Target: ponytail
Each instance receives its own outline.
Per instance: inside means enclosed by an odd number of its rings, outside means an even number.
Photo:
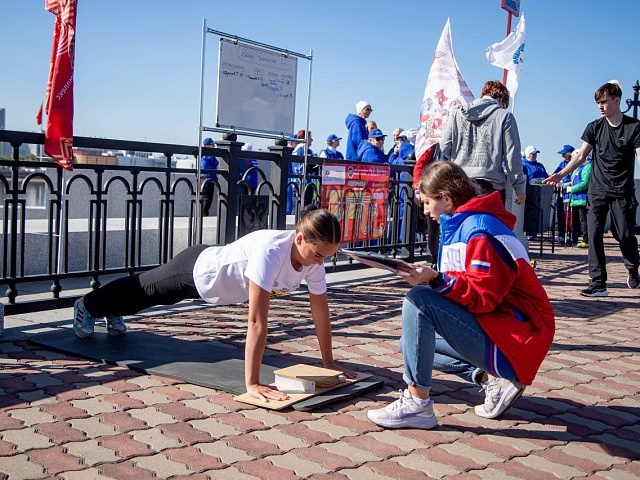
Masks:
[[[314,244],[322,243],[331,244],[339,244],[341,241],[341,230],[339,222],[335,216],[326,209],[321,209],[312,204],[306,206],[302,209],[300,219],[296,227],[296,232],[301,233],[306,242]]]

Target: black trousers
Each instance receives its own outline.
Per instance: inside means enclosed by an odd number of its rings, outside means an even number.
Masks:
[[[201,176],[200,181],[203,205],[202,206],[203,216],[210,216],[210,209],[212,205],[214,196],[215,188],[215,182],[206,178]]]
[[[623,257],[624,264],[628,271],[637,271],[640,264],[640,256],[638,250],[638,244],[635,234],[635,222],[637,205],[634,192],[624,198],[602,197],[588,194],[588,209],[587,216],[589,245],[588,254],[588,260],[590,280],[590,285],[600,288],[605,287],[607,282],[606,261],[603,237],[607,216],[611,211],[611,230],[614,237],[619,243],[619,247]]]
[[[434,220],[429,216],[426,217],[427,227],[427,246],[430,254],[432,258],[433,262],[437,264],[438,260],[439,249],[440,231],[440,227],[439,223]]]
[[[565,204],[563,198],[561,190],[556,197],[556,206],[558,233],[559,236],[564,238],[567,225],[567,212],[565,212]],[[567,205],[567,208],[571,208],[571,207]]]
[[[143,273],[117,279],[85,295],[84,300],[85,307],[94,317],[119,316],[133,315],[147,308],[158,305],[171,305],[189,298],[199,298],[193,277],[193,268],[198,257],[209,245],[194,245],[182,251],[171,260],[165,264]]]
[[[571,219],[572,223],[572,242],[575,246],[579,241],[580,236],[582,234],[583,242],[588,243],[588,232],[587,213],[587,209],[586,205],[584,206],[576,206],[570,207],[572,210],[572,215]]]

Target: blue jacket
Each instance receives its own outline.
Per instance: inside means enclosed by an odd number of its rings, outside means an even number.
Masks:
[[[563,169],[565,168],[568,163],[568,161],[564,160],[559,163],[558,167],[554,170],[553,174],[555,174],[559,172]],[[567,185],[571,184],[571,174],[569,174],[562,178],[562,184],[566,186]],[[570,196],[570,194],[566,193],[563,188],[563,190],[562,197],[565,202],[569,200]]]
[[[357,151],[357,158],[364,162],[377,163],[388,163],[388,159],[386,157],[384,153],[381,149],[374,146],[366,140],[360,141]]]
[[[440,218],[441,232],[439,262],[439,276],[443,283],[436,290],[474,314],[479,324],[490,340],[487,344],[487,364],[492,375],[498,375],[505,364],[502,355],[506,356],[521,382],[530,385],[552,342],[555,330],[555,320],[552,306],[530,263],[526,250],[512,231],[517,218],[505,210],[498,191],[486,196],[473,198],[457,209],[453,216],[443,214]]]
[[[526,158],[523,162],[523,171],[526,175],[530,184],[533,179],[544,179],[548,177],[546,170],[543,164],[537,161],[531,161]]]
[[[346,117],[345,124],[349,132],[346,148],[346,159],[355,160],[359,159],[357,151],[361,141],[368,139],[368,133],[366,129],[366,120],[358,115],[350,114]]]
[[[201,160],[200,166],[201,170],[211,170],[218,169],[219,163],[218,159],[216,157],[208,156],[203,156]],[[200,177],[205,177],[212,180],[217,181],[217,174],[211,173],[202,173]]]
[[[288,170],[288,175],[302,175],[304,167],[302,163],[289,163]],[[304,156],[304,150],[305,144],[300,144],[293,150],[292,155],[299,156]],[[313,157],[314,155],[313,151],[308,147],[307,154],[308,157]]]
[[[400,144],[399,150],[397,156],[394,152],[389,158],[389,164],[394,165],[404,166],[407,159],[410,153],[415,151],[415,147],[410,143],[404,142]],[[400,172],[400,181],[406,181],[409,173],[402,171],[404,172]],[[394,177],[395,171],[391,171],[392,178]]]
[[[254,159],[239,159],[239,176],[241,180],[247,171],[248,170],[253,167],[258,167],[258,161]],[[254,170],[250,172],[247,176],[246,181],[252,188],[256,188],[258,184],[258,172]]]
[[[344,156],[338,151],[333,152],[329,147],[328,147],[321,151],[321,152],[320,156],[324,158],[331,159],[340,159],[340,160],[344,159]]]

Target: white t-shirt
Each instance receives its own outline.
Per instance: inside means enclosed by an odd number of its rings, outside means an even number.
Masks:
[[[194,266],[193,275],[195,285],[201,298],[212,304],[222,305],[246,302],[249,298],[249,281],[252,281],[263,289],[277,295],[285,294],[298,288],[301,282],[305,280],[311,294],[322,294],[326,292],[325,270],[323,265],[303,266],[300,271],[296,271],[291,264],[291,251],[295,236],[295,231],[261,230],[249,234],[224,247],[208,247],[199,255]]]

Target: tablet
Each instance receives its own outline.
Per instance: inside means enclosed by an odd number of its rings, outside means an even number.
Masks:
[[[384,256],[380,254],[361,252],[345,249],[341,249],[340,252],[349,257],[361,263],[366,264],[375,268],[381,268],[392,272],[397,273],[399,266],[404,266],[411,268],[409,264],[403,260]]]

